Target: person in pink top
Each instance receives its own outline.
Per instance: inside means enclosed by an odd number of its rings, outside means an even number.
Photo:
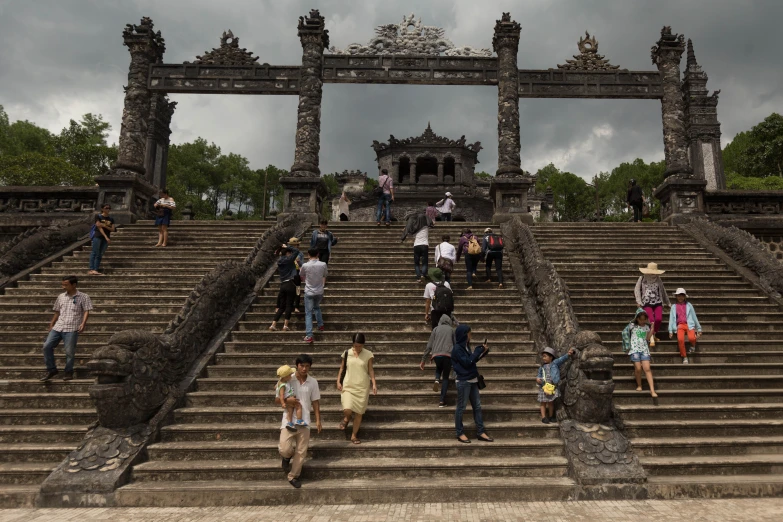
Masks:
[[[378,179],[378,184],[382,191],[379,197],[376,212],[376,217],[377,225],[380,226],[383,209],[385,205],[385,220],[386,226],[390,226],[391,204],[394,200],[394,186],[392,178],[388,174],[387,170],[383,169]]]
[[[670,338],[677,334],[680,355],[682,359],[683,364],[689,364],[688,353],[693,353],[696,348],[697,339],[701,337],[702,333],[702,328],[699,322],[693,307],[687,300],[688,296],[684,288],[678,288],[675,293],[676,303],[671,307],[668,326]],[[685,340],[686,333],[691,346],[686,353]]]

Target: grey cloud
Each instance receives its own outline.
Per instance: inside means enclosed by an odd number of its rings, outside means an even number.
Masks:
[[[368,41],[377,25],[399,22],[404,14],[415,12],[425,24],[442,26],[455,44],[491,48],[493,25],[505,10],[523,25],[518,63],[521,68],[552,68],[577,52],[576,41],[587,29],[599,39],[601,52],[616,65],[635,70],[653,70],[648,52],[665,24],[693,39],[700,64],[710,76],[709,88],[722,90],[719,112],[725,143],[741,130],[747,129],[783,104],[783,75],[778,38],[778,21],[783,18],[783,3],[776,0],[735,2],[727,0],[596,0],[506,1],[444,0],[395,2],[332,0],[318,2],[258,0],[130,0],[126,1],[70,0],[0,0],[0,102],[13,118],[29,119],[55,131],[87,111],[101,113],[113,124],[116,138],[122,110],[122,88],[127,78],[128,54],[122,43],[122,27],[150,15],[167,42],[166,62],[183,62],[217,46],[220,34],[230,27],[239,38],[241,45],[256,53],[263,63],[298,64],[302,56],[296,32],[297,18],[317,6],[327,20],[333,46]],[[375,173],[371,141],[420,134],[429,120],[438,134],[483,142],[479,168],[492,172],[496,169],[497,90],[488,87],[385,86],[324,85],[321,167],[324,173],[357,167]],[[523,168],[534,171],[550,161],[585,178],[639,156],[650,162],[663,157],[659,103],[653,101],[593,100],[522,100],[520,107]],[[287,169],[292,164],[297,101],[295,97],[241,97],[176,94],[179,105],[173,121],[173,141],[188,141],[200,136],[248,157],[255,168],[273,164]]]

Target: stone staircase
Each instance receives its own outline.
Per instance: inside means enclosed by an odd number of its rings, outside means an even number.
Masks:
[[[582,328],[597,331],[614,354],[615,403],[648,476],[651,495],[666,498],[682,496],[735,496],[780,495],[783,491],[783,320],[783,312],[776,304],[719,259],[677,229],[661,224],[549,224],[532,227],[543,252],[569,286],[572,303]],[[636,392],[632,365],[621,349],[621,330],[633,316],[636,307],[633,290],[639,274],[638,267],[654,261],[667,272],[662,276],[671,300],[676,287],[685,287],[705,332],[689,365],[682,365],[675,338],[669,341],[666,312],[658,346],[652,348],[654,377],[659,398],[654,404],[644,383],[644,392]]]
[[[0,296],[0,507],[15,507],[32,504],[40,484],[84,436],[88,426],[96,420],[95,411],[87,390],[92,381],[83,367],[93,351],[118,330],[140,328],[160,333],[180,309],[188,295],[203,275],[220,262],[229,259],[243,259],[270,224],[258,222],[177,222],[171,227],[169,247],[163,249],[151,247],[157,240],[157,231],[151,222],[142,222],[115,232],[102,264],[105,276],[87,276],[90,246],[84,247],[62,261],[53,264]],[[45,373],[41,350],[55,297],[61,292],[60,283],[62,276],[71,274],[80,278],[79,289],[91,296],[94,308],[85,331],[79,338],[76,359],[76,378],[68,383],[60,380],[65,360],[62,344],[55,352],[60,375],[50,382],[42,383],[37,380]]]
[[[276,277],[253,306],[187,398],[187,406],[175,411],[174,423],[162,429],[161,440],[149,447],[149,461],[134,467],[132,483],[117,491],[117,502],[127,506],[151,506],[379,502],[508,499],[567,499],[572,490],[557,426],[541,424],[532,383],[536,369],[535,356],[515,283],[506,263],[506,289],[480,282],[467,292],[462,260],[454,271],[455,316],[473,327],[474,340],[490,339],[491,353],[480,365],[489,386],[481,393],[485,424],[495,443],[460,444],[455,440],[453,419],[456,394],[452,384],[446,408],[438,408],[438,395],[432,391],[434,366],[423,372],[417,367],[431,330],[423,321],[423,285],[416,282],[412,265],[412,240],[400,244],[401,227],[379,228],[372,224],[348,223],[329,227],[341,241],[333,250],[323,308],[326,332],[317,332],[314,345],[303,344],[303,316],[293,319],[293,333],[269,332],[278,285]],[[323,433],[312,431],[310,450],[301,478],[304,485],[298,491],[288,484],[277,449],[282,409],[273,403],[276,367],[293,363],[297,353],[310,352],[315,360],[311,373],[320,383]],[[372,397],[359,434],[363,444],[349,444],[350,432],[337,429],[342,412],[335,384],[341,353],[349,347],[352,332],[365,332],[368,349],[374,353],[379,395]],[[456,241],[462,224],[439,224],[431,233],[431,255],[444,230]],[[468,436],[476,437],[469,407],[465,419]],[[468,224],[474,230],[482,231],[486,224]]]

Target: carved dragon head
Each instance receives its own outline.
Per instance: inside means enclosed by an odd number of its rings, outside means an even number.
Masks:
[[[613,358],[610,351],[601,344],[600,337],[595,332],[587,331],[580,331],[574,338],[574,345],[578,352],[576,357],[571,358],[564,369],[566,378],[560,381],[561,393],[566,415],[570,418],[580,422],[599,423],[611,418],[612,396],[615,386],[612,378]]]

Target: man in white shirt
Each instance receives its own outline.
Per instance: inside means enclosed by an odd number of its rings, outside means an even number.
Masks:
[[[288,421],[285,409],[287,405],[282,405],[283,411],[279,442],[279,452],[282,458],[282,468],[287,474],[287,478],[290,484],[297,489],[302,486],[299,478],[309,445],[310,435],[310,411],[313,410],[315,414],[317,432],[321,433],[322,427],[320,413],[320,392],[317,380],[308,375],[313,359],[307,354],[300,354],[296,360],[296,372],[290,382],[296,396],[286,400],[289,406],[295,407],[298,402],[302,407],[302,420],[309,426],[305,427],[297,427],[295,431],[290,431],[285,427]]]
[[[438,324],[441,317],[445,314],[452,315],[453,310],[432,310],[432,304],[438,285],[437,283],[443,282],[443,285],[450,290],[451,288],[448,282],[443,281],[443,270],[437,268],[430,270],[429,275],[432,282],[429,282],[425,287],[423,298],[425,299],[425,322],[431,322],[433,330]]]
[[[393,179],[388,174],[387,170],[383,169],[378,179],[378,184],[382,191],[379,197],[376,212],[376,217],[377,225],[380,226],[384,205],[385,207],[385,218],[386,226],[390,226],[390,210],[391,204],[394,200],[394,186]]]
[[[436,208],[440,213],[443,221],[452,221],[452,213],[456,205],[456,204],[452,198],[452,194],[450,192],[446,192],[445,195],[446,197],[436,203]]]
[[[424,281],[428,271],[429,231],[429,227],[425,226],[420,231],[416,233],[414,241],[414,262],[417,280],[420,283]]]
[[[54,355],[54,349],[63,340],[66,357],[64,381],[68,381],[73,379],[75,356],[78,337],[85,329],[88,318],[93,307],[89,296],[77,290],[78,278],[72,275],[62,278],[61,285],[64,292],[57,297],[53,307],[54,314],[49,324],[49,332],[43,346],[43,352],[47,373],[39,380],[43,382],[51,380],[58,372]]]
[[[450,277],[453,270],[453,266],[456,261],[456,248],[449,243],[450,236],[445,233],[442,237],[442,242],[435,248],[435,258],[436,266],[443,271],[446,282],[450,282]]]

